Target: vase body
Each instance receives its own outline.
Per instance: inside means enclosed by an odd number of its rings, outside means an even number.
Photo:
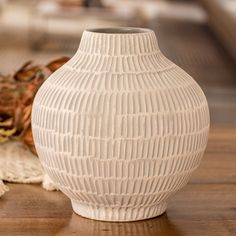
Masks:
[[[125,28],[84,31],[79,48],[74,57],[46,80],[39,90],[33,103],[32,122],[33,135],[38,154],[44,169],[60,190],[66,194],[71,200],[74,211],[80,215],[93,219],[113,221],[132,221],[150,218],[161,214],[166,210],[168,199],[177,191],[187,184],[192,172],[198,167],[207,144],[209,125],[209,113],[206,99],[202,91],[195,81],[185,72],[169,60],[160,52],[154,31],[145,29]]]

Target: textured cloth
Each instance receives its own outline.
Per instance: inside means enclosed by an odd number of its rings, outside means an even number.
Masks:
[[[48,176],[44,176],[43,170],[40,163],[38,158],[33,154],[21,143],[16,141],[14,142],[7,142],[0,145],[0,197],[7,191],[8,191],[8,187],[2,182],[4,181],[18,183],[39,183],[43,182],[43,187],[46,189],[51,191],[56,189],[54,185]]]

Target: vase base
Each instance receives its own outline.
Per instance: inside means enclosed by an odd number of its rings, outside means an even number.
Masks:
[[[135,221],[142,220],[146,219],[153,218],[162,214],[166,211],[167,205],[166,201],[157,205],[148,206],[136,207],[137,208],[125,207],[119,208],[103,207],[90,205],[82,204],[74,200],[72,200],[72,207],[75,213],[83,217],[102,221],[116,221],[114,222]]]

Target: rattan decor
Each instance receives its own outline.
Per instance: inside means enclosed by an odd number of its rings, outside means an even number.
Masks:
[[[167,207],[168,199],[177,191],[186,185],[193,171],[198,167],[207,144],[209,125],[209,113],[206,99],[202,91],[195,81],[185,72],[169,60],[160,52],[155,34],[152,30],[132,28],[118,28],[114,29],[97,29],[84,31],[80,46],[74,57],[57,71],[43,84],[38,92],[34,101],[32,119],[33,134],[38,154],[45,170],[56,184],[71,200],[74,211],[80,215],[93,219],[113,221],[134,221],[154,217],[163,213]]]

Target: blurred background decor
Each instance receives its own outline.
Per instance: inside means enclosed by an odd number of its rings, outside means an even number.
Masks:
[[[1,180],[13,182],[26,183],[35,183],[42,182],[43,178],[43,175],[41,167],[36,157],[36,152],[33,140],[31,126],[31,114],[34,97],[40,86],[49,76],[66,62],[70,59],[66,57],[62,57],[51,62],[46,65],[34,65],[31,61],[27,62],[18,70],[15,73],[7,75],[0,75],[0,145],[0,171],[0,195],[3,194],[6,189]]]
[[[221,42],[233,57],[235,61],[236,59],[236,6],[236,1],[234,0],[226,0],[222,1],[218,0],[201,0],[202,3],[208,15],[208,18],[209,24],[212,29]]]
[[[0,143],[10,140],[20,140],[24,142],[35,155],[36,153],[32,137],[31,124],[31,115],[32,105],[34,97],[40,86],[49,76],[66,62],[70,59],[66,57],[63,57],[51,62],[45,66],[35,65],[30,61],[25,63],[17,72],[11,75],[0,75]]]

